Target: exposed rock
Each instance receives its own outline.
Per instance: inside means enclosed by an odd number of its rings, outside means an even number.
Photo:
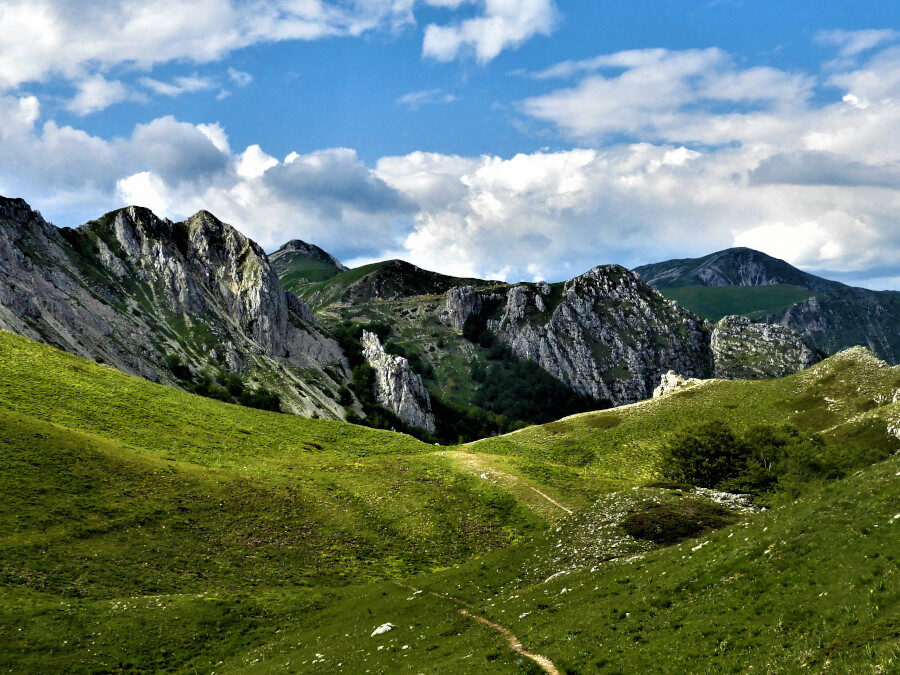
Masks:
[[[482,308],[482,299],[472,286],[452,287],[446,294],[445,304],[440,314],[440,321],[446,325],[452,326],[459,330],[463,328],[467,320],[471,315],[480,313]]]
[[[688,388],[707,381],[702,379],[694,378],[687,379],[671,370],[661,376],[660,384],[653,392],[653,398],[657,398],[671,394],[682,389]]]
[[[422,382],[421,376],[412,371],[406,358],[386,353],[377,335],[364,330],[362,335],[363,355],[375,371],[376,383],[376,398],[380,404],[392,411],[407,424],[434,432],[435,422],[429,395]]]
[[[555,307],[548,303],[549,288],[521,284],[509,288],[500,318],[488,321],[487,326],[506,342],[519,357],[532,360],[579,393],[616,404],[630,403],[650,397],[662,374],[671,368],[690,377],[706,377],[711,371],[712,357],[709,345],[709,324],[665,298],[641,280],[638,275],[619,266],[599,266],[566,283]]]
[[[812,366],[822,359],[822,354],[808,346],[799,332],[786,326],[753,322],[748,318],[740,316],[727,316],[720,320],[714,328],[711,339],[716,377],[728,379],[757,379],[782,377]]]
[[[54,228],[22,200],[0,199],[0,324],[3,328],[155,381],[179,385],[165,361],[168,354],[180,356],[194,370],[227,368],[280,393],[286,411],[340,417],[344,411],[335,401],[338,384],[326,377],[309,378],[310,372],[323,373],[325,366],[346,374],[346,365],[338,344],[321,333],[304,303],[284,292],[261,247],[203,210],[181,224],[161,219],[145,208],[131,207],[115,211],[73,230]]]
[[[864,345],[882,358],[893,364],[900,363],[900,291],[876,291],[860,288],[843,287],[825,292],[793,305],[787,309],[770,313],[764,317],[766,321],[783,324],[800,332],[807,343],[827,354],[833,354],[853,345]]]

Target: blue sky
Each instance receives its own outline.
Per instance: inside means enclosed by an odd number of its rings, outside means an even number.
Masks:
[[[124,203],[137,202],[175,219],[207,207],[270,249],[295,236],[321,244],[350,263],[391,256],[450,273],[557,280],[606,261],[634,265],[663,258],[702,254],[732,245],[751,245],[818,273],[873,287],[900,288],[900,12],[888,2],[608,2],[565,0],[273,0],[261,3],[220,0],[100,0],[86,7],[60,0],[0,1],[0,194],[23,196],[57,224],[74,225]]]

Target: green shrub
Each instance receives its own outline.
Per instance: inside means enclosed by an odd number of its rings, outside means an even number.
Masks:
[[[684,499],[676,502],[650,505],[637,512],[631,513],[623,519],[621,525],[627,533],[637,538],[650,540],[658,544],[670,544],[716,529],[732,524],[738,519],[735,513],[721,506],[700,499]]]
[[[821,435],[805,433],[790,425],[757,425],[739,433],[723,421],[714,420],[676,432],[664,445],[662,455],[662,470],[666,479],[698,486],[750,494],[763,502],[770,501],[780,494],[789,497],[797,497],[808,484],[844,477],[850,470],[869,465],[884,458],[884,452],[871,450],[862,446],[837,444],[827,445]]]

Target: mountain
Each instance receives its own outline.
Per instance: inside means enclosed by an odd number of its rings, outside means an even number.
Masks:
[[[674,260],[637,267],[635,271],[663,294],[695,312],[716,321],[727,315],[744,315],[768,323],[777,323],[799,331],[808,345],[829,355],[854,345],[864,345],[891,363],[900,363],[900,292],[856,288],[804,272],[783,261],[747,248],[732,248],[700,258]]]
[[[355,268],[313,284],[283,279],[286,286],[299,292],[325,327],[338,335],[345,352],[362,354],[362,332],[377,332],[387,354],[405,358],[407,367],[420,377],[432,404],[438,437],[448,440],[471,439],[578,412],[637,401],[650,396],[670,368],[688,377],[774,377],[804,368],[818,360],[793,329],[767,330],[757,324],[739,329],[734,323],[717,327],[666,299],[636,274],[618,266],[599,266],[566,282],[510,284],[494,280],[458,278],[424,270],[398,259]],[[392,377],[382,359],[368,360],[382,382]],[[716,344],[729,346],[714,350],[713,331],[721,338]],[[366,392],[357,386],[354,393],[363,398]],[[749,335],[757,342],[744,344]]]
[[[669,288],[685,286],[748,286],[793,285],[817,292],[847,287],[841,283],[824,279],[802,271],[781,260],[755,250],[743,247],[725,249],[700,258],[671,260],[637,267],[635,271],[648,283],[657,288]]]
[[[319,247],[300,240],[291,240],[269,256],[270,263],[287,289],[294,290],[302,285],[326,280],[340,273],[349,270],[341,262]]]
[[[308,308],[295,295],[285,292],[263,249],[204,210],[183,222],[173,223],[137,206],[120,209],[74,229],[53,227],[21,199],[0,199],[0,327],[157,382],[203,390],[216,397],[251,402],[274,392],[285,411],[342,418],[345,409],[336,403],[337,390],[347,379],[346,364],[339,345],[320,330]]]
[[[842,671],[891,671],[896,661],[896,496],[900,456],[900,373],[857,347],[784,379],[710,382],[636,405],[579,415],[458,447],[435,447],[402,434],[234,406],[147,381],[0,330],[0,474],[11,488],[0,492],[3,573],[0,577],[0,665],[13,672],[113,671],[230,672],[457,672],[462,664],[476,672],[522,673],[539,657],[557,672],[642,671],[651,662],[668,671],[730,672],[795,664]],[[730,496],[659,481],[659,452],[668,438],[712,417],[742,430],[757,424],[794,424],[799,435],[820,431],[823,445],[814,458],[827,468],[763,511],[737,503],[723,510]],[[624,519],[661,506],[674,519],[686,509],[701,509],[683,542],[663,544],[629,535]],[[702,527],[714,515],[720,529]]]

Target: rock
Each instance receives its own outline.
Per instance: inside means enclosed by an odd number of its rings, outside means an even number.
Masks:
[[[482,299],[472,286],[464,286],[448,289],[445,298],[445,302],[440,314],[440,322],[462,331],[467,320],[471,315],[480,313],[482,308]]]
[[[316,326],[311,313],[299,299],[285,293],[262,248],[204,210],[180,224],[159,218],[147,209],[128,206],[75,229],[56,229],[21,200],[0,198],[0,264],[6,271],[0,279],[0,327],[145,378],[175,386],[182,385],[167,366],[166,355],[178,355],[193,371],[224,368],[258,381],[280,394],[285,411],[335,418],[343,417],[343,408],[336,403],[338,384],[323,371],[349,373],[339,346]],[[322,378],[309,378],[311,372],[322,373]]]
[[[786,326],[753,322],[749,318],[740,316],[726,316],[716,324],[711,337],[715,377],[727,379],[755,379],[783,377],[812,366],[824,357],[821,353],[807,345],[799,332]]]
[[[671,394],[682,389],[688,388],[707,381],[702,379],[694,378],[687,379],[671,370],[661,376],[660,384],[653,392],[653,398],[657,398]]]
[[[374,637],[378,635],[384,634],[396,628],[392,623],[388,622],[375,628],[372,633],[370,637]]]
[[[709,344],[710,327],[708,323],[660,295],[636,274],[615,264],[595,268],[580,276],[566,282],[556,307],[549,303],[549,290],[521,284],[508,288],[500,319],[488,321],[487,325],[521,358],[533,360],[552,375],[579,393],[618,405],[649,398],[664,372],[673,369],[690,377],[707,377],[712,370],[712,356]]]
[[[376,377],[376,398],[380,404],[392,411],[402,420],[409,425],[425,429],[430,432],[435,432],[435,422],[429,395],[423,384],[420,376],[412,371],[406,358],[386,353],[377,335],[364,330],[362,337],[363,353],[366,359],[375,371]]]

